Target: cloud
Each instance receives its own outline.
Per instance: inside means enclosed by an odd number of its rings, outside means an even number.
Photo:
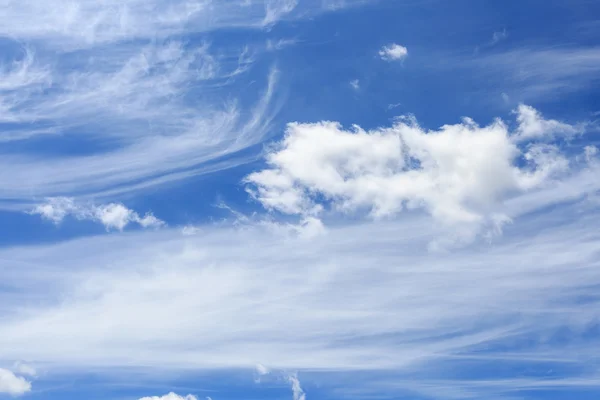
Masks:
[[[491,47],[492,46],[504,40],[508,37],[508,33],[506,29],[505,28],[501,31],[497,31],[493,33],[492,38],[490,42]]]
[[[358,79],[353,79],[355,80],[350,81],[350,86],[355,90],[359,90],[360,88],[360,83]]]
[[[203,70],[203,65],[189,64],[196,53],[191,51],[184,52],[180,45],[170,45],[160,49],[154,48],[124,61],[119,55],[116,71],[88,73],[74,72],[62,82],[68,86],[62,90],[58,81],[52,95],[36,95],[10,107],[15,118],[19,118],[21,139],[34,139],[29,127],[47,123],[49,128],[62,134],[50,136],[47,140],[56,147],[71,140],[83,140],[92,154],[61,154],[57,157],[14,152],[4,159],[6,170],[12,172],[0,179],[6,189],[3,193],[3,200],[24,201],[32,196],[41,197],[72,195],[78,193],[99,195],[105,192],[131,191],[136,188],[213,170],[223,169],[246,161],[241,157],[230,157],[237,152],[261,141],[268,129],[272,114],[271,103],[277,76],[272,72],[267,78],[267,89],[259,95],[258,102],[243,110],[232,102],[218,110],[214,104],[198,110],[180,101],[189,90],[198,88],[194,83]],[[237,57],[234,66],[238,68]]]
[[[261,364],[257,364],[256,366],[256,370],[259,376],[261,376],[266,375],[270,373],[270,371],[268,368]]]
[[[598,148],[595,146],[589,145],[584,147],[584,154],[585,158],[588,163],[593,161],[598,153]]]
[[[500,85],[501,90],[510,92],[512,97],[518,97],[519,101],[525,101],[542,98],[554,97],[584,89],[597,80],[600,69],[600,47],[567,47],[541,48],[523,47],[500,52],[496,52],[485,55],[479,55],[467,60],[463,59],[457,60],[458,67],[468,68],[477,78],[490,83],[496,88]]]
[[[552,120],[544,120],[532,107],[522,106],[517,110],[519,126],[516,132],[511,132],[503,122],[498,120],[486,127],[480,127],[468,118],[461,124],[443,126],[437,131],[426,131],[410,118],[400,119],[391,127],[366,132],[356,125],[351,132],[331,121],[311,124],[289,123],[284,139],[268,151],[266,157],[269,168],[250,174],[246,179],[249,193],[266,208],[287,214],[316,217],[328,208],[345,213],[366,212],[375,218],[393,216],[404,210],[424,209],[440,223],[464,234],[467,239],[484,226],[497,230],[499,221],[508,221],[508,217],[500,215],[502,202],[514,193],[527,191],[541,186],[568,170],[568,162],[556,146],[542,143],[520,149],[516,143],[526,138],[576,131],[575,127]]]
[[[393,43],[389,45],[384,46],[379,52],[380,57],[385,61],[389,61],[402,60],[408,56],[408,52],[407,48],[398,44]]]
[[[37,376],[37,371],[35,367],[26,363],[20,362],[16,362],[13,367],[13,371],[14,371],[22,375],[33,377]]]
[[[196,396],[191,395],[181,396],[176,394],[172,392],[169,393],[163,396],[157,396],[145,397],[138,399],[141,400],[198,400]]]
[[[585,130],[584,124],[572,125],[554,120],[548,120],[544,119],[539,111],[530,106],[520,104],[516,112],[518,125],[516,135],[516,139],[520,141],[545,139],[552,140],[559,136],[570,138],[576,135],[583,134]]]
[[[265,16],[262,22],[262,26],[269,26],[273,24],[284,16],[290,13],[295,9],[298,4],[298,0],[265,0]]]
[[[0,368],[0,393],[7,394],[15,396],[19,396],[31,391],[31,383],[22,377],[18,377],[12,372],[8,370]]]
[[[271,132],[271,124],[281,105],[282,91],[277,90],[278,74],[275,68],[252,74],[247,74],[261,55],[251,43],[217,41],[217,45],[204,41],[187,39],[190,34],[230,28],[253,30],[272,25],[282,18],[302,18],[330,10],[330,2],[311,2],[299,4],[289,0],[245,0],[221,2],[198,0],[105,1],[101,2],[59,0],[50,7],[37,1],[27,0],[20,2],[10,1],[0,11],[0,19],[10,22],[0,27],[0,35],[6,37],[6,56],[0,67],[0,146],[11,146],[0,166],[6,172],[0,179],[3,189],[0,204],[23,208],[35,197],[88,196],[99,198],[137,191],[147,187],[234,167],[255,159],[256,154],[246,150],[262,142]],[[271,43],[274,50],[289,45],[290,39]],[[360,1],[344,1],[343,7],[364,3]]]
[[[51,78],[50,71],[45,67],[34,64],[35,59],[34,52],[31,48],[24,48],[22,59],[13,61],[11,67],[4,65],[0,69],[0,92],[4,92],[19,89],[25,89],[37,86],[48,86],[51,82]]]
[[[62,222],[64,218],[70,215],[79,220],[89,220],[98,222],[105,226],[107,230],[115,229],[121,231],[130,223],[136,223],[145,228],[157,228],[165,225],[164,221],[157,218],[151,213],[147,213],[141,218],[138,213],[118,203],[112,203],[103,205],[83,204],[79,204],[72,198],[59,197],[57,198],[48,198],[46,203],[38,205],[28,213],[35,215],[39,215],[43,218],[58,224]]]
[[[519,216],[508,234],[488,246],[467,246],[445,258],[430,254],[425,247],[437,234],[437,225],[427,215],[411,214],[396,220],[330,226],[324,240],[292,240],[258,227],[242,229],[207,226],[198,235],[183,237],[179,230],[138,231],[125,235],[105,235],[53,244],[0,249],[0,265],[6,290],[0,293],[0,309],[6,317],[0,321],[0,359],[24,358],[70,370],[108,368],[126,373],[138,366],[159,371],[172,369],[255,368],[257,359],[272,370],[313,371],[393,371],[401,375],[397,385],[446,385],[456,379],[451,371],[468,366],[508,368],[517,360],[525,371],[519,386],[539,384],[539,370],[567,367],[564,377],[579,379],[578,387],[599,384],[588,372],[589,358],[599,356],[594,329],[600,307],[596,289],[600,282],[600,266],[597,254],[600,235],[597,229],[597,208],[583,215],[577,212],[577,200],[600,189],[598,166],[591,166],[588,175],[575,174],[547,187],[516,197],[511,206]],[[487,376],[479,384],[479,398],[489,398],[512,385],[500,376]],[[573,198],[576,187],[580,194]]]
[[[0,35],[6,36],[6,56],[0,66],[0,121],[3,133],[0,138],[0,145],[12,146],[3,162],[9,173],[0,179],[4,188],[1,201],[24,205],[34,197],[45,197],[93,195],[96,199],[107,194],[130,192],[141,188],[246,163],[252,155],[238,153],[262,141],[278,106],[272,103],[277,74],[265,70],[263,81],[245,76],[257,57],[248,43],[230,42],[214,47],[208,42],[187,40],[186,34],[229,27],[256,29],[265,17],[266,7],[264,0],[219,2],[180,0],[165,2],[161,0],[116,2],[59,1],[49,8],[38,2],[27,0],[23,2],[9,2],[0,12],[5,21],[29,20],[31,24],[9,23],[0,27]],[[245,87],[243,98],[236,98],[232,89],[236,84]]]
[[[293,396],[293,400],[305,400],[306,396],[300,384],[300,382],[297,376],[297,374],[291,374],[287,377],[291,385],[292,389]]]
[[[293,396],[293,400],[305,400],[306,396],[301,386],[297,373],[288,373],[284,371],[277,371],[276,374],[280,376],[283,376],[284,380],[288,382],[291,386]],[[259,378],[256,382],[260,382],[260,381],[260,377],[267,375],[272,374],[271,370],[261,364],[257,364],[255,368]]]
[[[0,10],[0,18],[8,22],[0,28],[0,34],[9,37],[18,37],[29,41],[46,42],[57,48],[70,50],[137,39],[152,38],[163,39],[168,36],[204,32],[227,27],[244,27],[249,28],[260,26],[266,19],[272,23],[289,11],[288,1],[267,0],[263,1],[247,0],[216,2],[201,0],[175,0],[171,1],[157,0],[130,0],[125,2],[113,0],[101,2],[58,0],[51,6],[32,0],[10,1]],[[31,23],[25,24],[18,23],[27,17]]]
[[[269,51],[277,51],[294,45],[298,43],[300,41],[299,40],[295,38],[290,38],[292,39],[267,40],[266,45],[266,49]]]

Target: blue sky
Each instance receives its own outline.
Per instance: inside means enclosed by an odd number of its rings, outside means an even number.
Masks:
[[[599,229],[600,4],[590,0],[504,2],[421,0],[68,0],[6,0],[0,8],[0,362],[0,398],[121,400],[348,399],[597,399],[600,394],[600,237]]]

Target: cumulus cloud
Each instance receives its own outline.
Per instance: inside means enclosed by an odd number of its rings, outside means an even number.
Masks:
[[[103,205],[98,205],[77,203],[73,198],[59,197],[55,198],[48,198],[45,203],[38,205],[28,213],[39,216],[58,225],[64,218],[70,215],[79,220],[89,220],[101,223],[108,230],[115,229],[121,231],[131,223],[135,223],[144,228],[157,228],[165,225],[164,221],[157,218],[151,213],[147,213],[143,216],[119,203],[111,203]]]
[[[392,127],[366,131],[357,126],[345,131],[338,123],[324,122],[309,124],[289,123],[284,139],[267,153],[266,160],[270,168],[250,174],[246,179],[249,193],[268,209],[292,215],[316,217],[329,208],[338,212],[353,213],[363,210],[375,218],[392,216],[404,210],[423,209],[443,225],[456,228],[471,227],[465,233],[468,237],[487,224],[493,230],[498,228],[498,222],[511,219],[499,214],[503,200],[517,192],[523,192],[542,186],[568,169],[569,163],[556,146],[540,143],[523,148],[517,145],[523,136],[544,135],[555,132],[574,131],[574,127],[551,120],[545,120],[530,107],[522,106],[518,111],[519,129],[512,133],[502,121],[498,120],[482,128],[467,118],[461,124],[445,125],[434,131],[424,130],[411,118],[401,118]]]
[[[544,119],[540,112],[534,108],[524,104],[520,104],[515,112],[517,115],[518,128],[515,137],[519,141],[547,139],[551,140],[558,136],[565,137],[571,137],[578,134],[582,134],[585,130],[583,125],[571,125],[555,120],[551,120]]]
[[[138,399],[141,400],[199,400],[196,396],[189,394],[185,396],[181,396],[173,392],[171,392],[163,396],[157,396],[145,397]]]
[[[17,376],[9,370],[4,369],[0,367],[0,393],[7,394],[15,396],[22,395],[26,393],[31,391],[31,383],[26,380],[25,378]]]
[[[398,44],[394,43],[389,45],[383,46],[379,52],[380,57],[385,61],[389,61],[402,60],[408,56],[408,52],[407,48]]]

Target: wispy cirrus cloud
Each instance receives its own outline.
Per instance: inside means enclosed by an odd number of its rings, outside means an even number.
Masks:
[[[280,105],[275,93],[277,70],[264,71],[262,81],[246,76],[259,55],[249,42],[215,47],[203,39],[186,40],[187,35],[227,28],[260,29],[285,17],[294,18],[330,10],[328,4],[270,1],[248,1],[214,2],[209,0],[96,2],[62,0],[49,7],[41,3],[8,1],[0,12],[0,16],[8,22],[0,30],[0,36],[6,37],[7,54],[0,69],[0,121],[2,129],[0,144],[9,173],[1,184],[6,188],[0,196],[3,203],[22,208],[35,197],[78,196],[116,194],[205,172],[228,168],[247,161],[250,156],[236,157],[236,153],[262,142]],[[13,23],[24,18],[31,23]],[[235,88],[244,88],[242,97]]]
[[[0,11],[0,19],[7,22],[0,28],[0,36],[16,38],[49,46],[53,48],[69,50],[146,38],[163,39],[175,35],[204,32],[231,27],[240,28],[264,28],[297,11],[298,16],[312,15],[368,2],[367,0],[312,0],[300,3],[295,0],[239,0],[225,1],[203,0],[128,0],[124,1],[110,0],[99,2],[80,0],[59,0],[49,4],[32,0],[5,0]],[[20,22],[25,20],[30,22],[26,24]]]
[[[198,400],[197,396],[191,395],[181,396],[175,393],[171,392],[163,396],[157,396],[145,397],[138,399],[141,400]]]
[[[65,49],[81,48],[142,38],[165,38],[176,34],[207,31],[230,26],[247,27],[258,26],[265,17],[267,6],[271,1],[240,1],[217,2],[209,0],[178,0],[172,1],[156,0],[144,1],[138,0],[116,1],[112,0],[100,2],[59,0],[51,5],[34,1],[17,1],[9,0],[3,5],[0,17],[7,22],[0,30],[1,36],[16,37]],[[280,14],[271,14],[273,23]],[[28,24],[19,23],[24,20],[29,20]]]
[[[556,96],[562,93],[570,93],[586,87],[586,85],[597,83],[598,78],[600,55],[600,49],[596,47],[574,47],[532,48],[522,47],[483,55],[478,55],[472,59],[458,61],[461,67],[474,68],[474,73],[502,86],[502,90],[508,90],[515,94],[521,101],[544,98],[542,96]]]
[[[223,95],[207,97],[201,93],[203,89],[220,85],[240,68],[240,57],[217,61],[205,45],[184,49],[181,42],[168,42],[163,45],[149,45],[140,50],[131,46],[103,54],[86,54],[88,68],[74,72],[56,71],[50,79],[33,79],[21,76],[29,72],[38,78],[43,68],[33,68],[29,57],[6,75],[19,78],[12,81],[24,83],[0,94],[4,102],[4,119],[11,122],[11,133],[4,141],[22,140],[32,144],[22,152],[10,152],[5,160],[15,174],[5,175],[3,199],[23,200],[32,195],[41,197],[93,193],[114,189],[127,190],[131,184],[166,177],[171,173],[202,168],[204,164],[233,154],[262,140],[273,115],[272,103],[277,75],[273,70],[266,78],[266,91],[257,93],[256,104],[239,104]],[[64,145],[66,149],[79,142],[89,154],[60,150]],[[47,146],[58,149],[58,154],[46,154]],[[226,165],[235,165],[237,161],[231,157]],[[190,103],[189,96],[195,96],[196,100]],[[50,131],[54,135],[39,135]]]
[[[535,373],[523,375],[518,387],[598,385],[596,380],[586,367],[596,339],[586,334],[598,316],[595,289],[600,282],[597,255],[598,235],[593,218],[573,212],[575,207],[563,206],[563,214],[543,211],[546,203],[541,202],[535,217],[515,220],[515,229],[492,246],[476,246],[455,251],[451,257],[439,257],[426,251],[426,243],[437,234],[430,218],[412,214],[400,220],[329,228],[327,240],[288,240],[258,228],[237,229],[207,227],[196,235],[184,237],[176,230],[88,238],[54,245],[0,250],[5,286],[13,290],[0,294],[5,319],[0,323],[0,356],[4,359],[24,358],[63,368],[136,366],[163,368],[253,368],[259,361],[273,370],[389,371],[411,379],[397,379],[395,390],[442,387],[452,380],[453,365],[509,365],[514,359],[534,370],[570,366],[560,379],[542,383]],[[464,381],[464,390],[494,398],[516,382],[500,377],[485,377],[471,385]],[[585,345],[586,352],[566,351]],[[59,340],[68,331],[70,341]],[[455,398],[448,394],[436,398]],[[366,387],[362,379],[358,389]]]

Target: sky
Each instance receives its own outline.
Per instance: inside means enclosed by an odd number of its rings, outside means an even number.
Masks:
[[[478,400],[599,399],[600,386],[600,3],[590,0],[533,0],[494,2],[458,0],[0,0],[0,399],[63,400],[341,400],[345,399]]]

